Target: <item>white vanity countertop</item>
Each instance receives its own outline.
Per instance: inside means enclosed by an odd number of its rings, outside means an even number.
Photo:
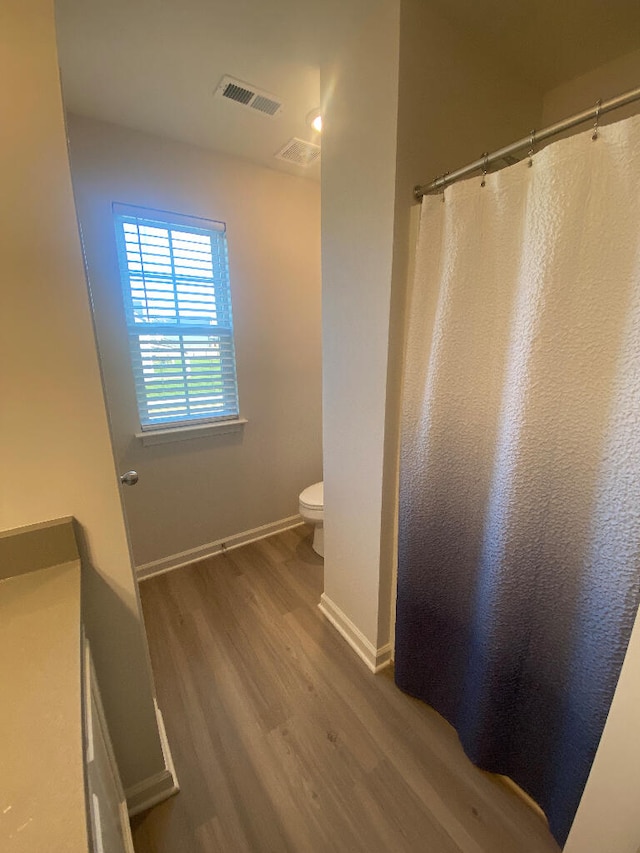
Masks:
[[[84,787],[81,676],[80,562],[76,560],[21,573],[0,580],[0,849],[9,853],[86,853],[88,846]]]

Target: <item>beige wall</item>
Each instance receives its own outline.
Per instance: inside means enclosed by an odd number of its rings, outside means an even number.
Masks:
[[[396,517],[397,511],[398,456],[405,318],[405,303],[419,215],[412,195],[415,184],[424,184],[446,171],[452,171],[477,158],[481,152],[494,150],[520,137],[540,120],[542,94],[510,72],[484,49],[482,41],[458,30],[423,0],[401,0],[397,163],[392,285],[387,386],[381,565],[382,577],[391,577],[391,605],[393,614],[395,602],[395,568],[397,549]],[[380,618],[388,618],[381,609]]]
[[[0,528],[9,528],[69,515],[75,516],[82,528],[85,620],[92,645],[108,720],[125,787],[163,770],[164,765],[155,719],[152,684],[145,638],[131,564],[109,434],[72,193],[63,121],[51,0],[6,0],[0,6],[0,100],[3,118],[0,139],[0,255],[3,269],[0,313],[4,320],[0,343],[0,468],[2,472]]]
[[[638,808],[638,792],[640,788],[640,621],[637,617],[602,737],[580,805],[564,850],[568,853],[636,853],[640,848],[640,814]],[[640,80],[640,50],[597,68],[546,93],[544,100],[544,123],[550,123],[588,107],[601,97],[605,99],[637,87]],[[634,104],[603,117],[604,121],[615,121],[638,112],[640,105]]]
[[[72,170],[87,263],[116,456],[122,469],[137,469],[141,482],[124,494],[137,566],[174,555],[297,514],[299,491],[321,478],[320,189],[316,182],[271,171],[242,160],[125,128],[69,115]],[[241,432],[144,447],[133,435],[140,429],[131,375],[120,287],[111,206],[114,201],[226,221],[232,293],[241,415],[249,420]]]
[[[593,106],[599,98],[605,100],[640,86],[640,49],[596,68],[588,73],[566,82],[544,94],[542,125],[547,125],[560,120],[572,114]],[[602,117],[602,123],[613,122],[637,113],[640,108],[637,103],[612,112]],[[581,132],[587,125],[578,127],[574,132]]]
[[[541,115],[541,95],[508,74],[471,39],[457,31],[420,0],[381,0],[362,27],[358,38],[345,46],[339,60],[320,74],[327,120],[323,140],[322,206],[324,359],[325,593],[377,649],[389,642],[396,546],[397,457],[404,309],[409,253],[412,186],[477,157],[480,151],[500,146],[523,134]]]
[[[375,647],[388,641],[388,624],[379,635],[378,622],[380,587],[380,537],[389,307],[394,212],[398,63],[399,1],[377,2],[356,38],[346,44],[335,63],[321,69],[322,100],[325,117],[323,133],[322,202],[324,463],[325,497],[325,594],[356,626]]]
[[[636,853],[640,848],[640,815],[638,807],[638,793],[640,785],[640,620],[637,617],[605,727],[577,813],[564,849],[565,853]]]

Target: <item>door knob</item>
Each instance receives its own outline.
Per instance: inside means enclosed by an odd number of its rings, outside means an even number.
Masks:
[[[137,471],[131,470],[120,476],[120,482],[125,485],[131,486],[135,485],[138,481],[139,477]]]

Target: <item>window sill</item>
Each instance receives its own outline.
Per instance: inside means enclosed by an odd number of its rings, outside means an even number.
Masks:
[[[136,437],[146,446],[200,438],[210,435],[218,435],[239,432],[248,421],[243,417],[238,419],[176,427],[136,433]]]

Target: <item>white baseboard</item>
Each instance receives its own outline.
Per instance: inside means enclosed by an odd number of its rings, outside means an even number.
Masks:
[[[155,561],[144,564],[136,567],[136,576],[139,581],[185,566],[197,561],[250,543],[298,526],[304,523],[300,515],[296,515],[274,522],[237,534]]]
[[[373,645],[344,613],[337,606],[334,602],[323,593],[318,607],[323,614],[343,637],[366,664],[373,673],[377,673],[389,665],[391,661],[391,644],[388,643],[381,647],[376,649]]]
[[[179,786],[161,711],[154,698],[157,723],[164,759],[165,766],[163,770],[132,786],[125,791],[128,813],[130,818],[158,804],[173,795],[179,792]]]

